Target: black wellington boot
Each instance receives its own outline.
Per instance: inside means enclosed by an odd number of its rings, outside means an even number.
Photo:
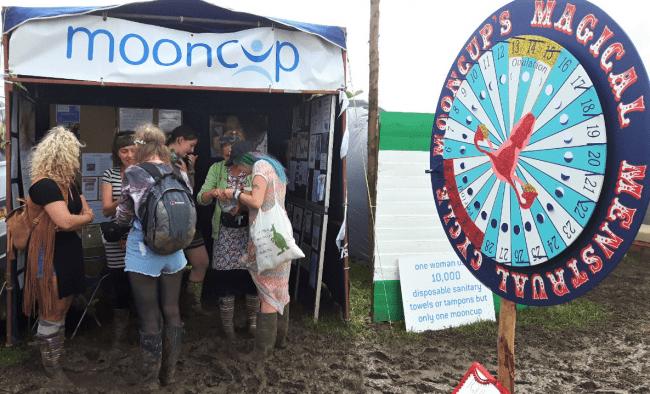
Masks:
[[[155,389],[159,387],[159,383],[158,378],[161,367],[162,351],[162,331],[156,332],[158,333],[148,334],[140,333],[140,345],[143,359],[142,362],[142,370],[141,374],[140,385],[151,389]]]
[[[161,382],[163,386],[168,386],[172,385],[176,382],[175,375],[177,362],[181,351],[181,341],[184,330],[183,324],[176,326],[163,325],[163,343],[162,364],[159,376]]]
[[[240,362],[249,363],[257,363],[265,360],[272,354],[277,335],[277,313],[263,313],[259,312],[257,316],[257,325],[255,343],[253,351],[251,353],[244,355],[240,355],[239,360]]]

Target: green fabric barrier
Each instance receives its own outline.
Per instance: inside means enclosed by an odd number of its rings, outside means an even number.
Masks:
[[[380,117],[380,150],[409,151],[430,151],[432,129],[434,124],[435,114],[419,113],[381,112]]]

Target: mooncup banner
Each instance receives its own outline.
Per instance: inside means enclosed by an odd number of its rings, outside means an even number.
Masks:
[[[102,82],[189,86],[299,90],[336,90],[344,86],[343,59],[340,48],[312,35],[273,28],[256,28],[233,33],[191,33],[112,18],[105,20],[94,15],[50,20],[32,21],[18,28],[11,36],[9,66],[11,74]]]

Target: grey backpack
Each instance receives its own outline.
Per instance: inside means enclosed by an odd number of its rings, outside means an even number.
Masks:
[[[153,252],[160,255],[168,255],[183,249],[190,245],[194,237],[197,218],[195,204],[190,190],[182,178],[178,169],[172,166],[173,172],[168,174],[162,174],[156,165],[144,162],[138,165],[145,170],[154,178],[155,182],[149,191],[144,203],[140,207],[139,212],[144,235],[144,243]]]

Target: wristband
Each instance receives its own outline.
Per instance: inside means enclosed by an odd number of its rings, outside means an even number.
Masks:
[[[195,175],[195,171],[189,171],[191,172],[187,172],[187,173],[189,176],[193,176]]]
[[[233,194],[233,198],[239,201],[239,197],[241,196],[241,190],[237,189],[236,188]]]

